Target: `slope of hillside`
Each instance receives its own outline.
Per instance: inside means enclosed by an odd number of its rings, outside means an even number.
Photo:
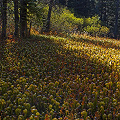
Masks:
[[[39,36],[34,36],[31,38],[18,43],[16,42],[8,43],[5,50],[4,55],[5,59],[0,62],[1,67],[0,74],[0,109],[1,113],[0,115],[2,119],[10,119],[17,120],[15,119],[23,120],[27,119],[34,120],[53,120],[51,119],[58,120],[75,120],[88,119],[86,120],[94,119],[98,119],[102,120],[106,119],[113,120],[120,120],[120,49],[112,47],[107,45],[107,47],[103,46],[104,40],[99,43],[99,41],[95,41],[99,44],[94,44],[93,40],[89,39],[85,40],[76,38],[65,38],[49,36],[41,35]],[[119,46],[119,43],[113,43],[117,46]]]

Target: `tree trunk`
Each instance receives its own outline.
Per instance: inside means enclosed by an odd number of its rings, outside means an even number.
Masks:
[[[104,15],[103,11],[104,13],[103,8],[103,0],[100,0],[100,11],[99,9],[100,15],[100,20],[103,21],[104,21],[103,18],[103,13]]]
[[[14,0],[14,8],[15,20],[15,34],[14,32],[15,37],[18,37],[19,36],[18,31],[19,18],[18,13],[18,0]]]
[[[0,60],[2,60],[2,42],[1,38],[2,36],[1,31],[3,30],[0,29]],[[0,0],[0,13],[1,11],[0,18],[0,28],[2,26],[2,2],[3,4],[2,0]]]
[[[2,29],[1,31],[2,26],[1,28],[2,22],[2,0],[0,0],[0,35],[1,37],[1,33]]]
[[[7,0],[3,0],[2,11],[2,39],[6,39],[6,35],[7,21]],[[4,42],[4,41],[3,40],[3,42]]]
[[[45,32],[49,32],[50,28],[50,21],[52,9],[53,4],[53,0],[50,0],[49,8],[47,20],[46,28]]]
[[[107,11],[106,12],[107,7],[106,3],[107,5],[106,1],[104,1],[104,5],[103,14],[103,21],[106,23],[107,19],[106,13]],[[106,25],[107,25],[108,24],[106,24]]]
[[[30,20],[30,24],[29,33],[29,37],[31,34],[32,22]]]
[[[27,4],[26,0],[20,0],[20,6],[21,4],[20,9],[20,36],[24,38],[25,37],[27,37]]]
[[[118,33],[118,18],[119,6],[119,0],[116,0],[116,9],[115,16],[115,20],[114,33],[114,38],[117,39]]]
[[[0,39],[0,60],[2,60],[4,56],[4,50],[6,35],[7,21],[7,0],[2,0],[0,1],[1,3],[1,12],[2,16],[1,14],[2,24],[2,31],[1,38],[3,39]]]

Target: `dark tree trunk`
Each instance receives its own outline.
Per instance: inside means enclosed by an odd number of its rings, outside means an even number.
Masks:
[[[119,0],[116,0],[116,9],[115,16],[115,20],[114,33],[114,38],[117,39],[118,33],[118,18],[119,6]]]
[[[18,37],[19,33],[18,35],[18,26],[19,22],[18,9],[18,0],[14,0],[14,8],[15,20],[15,34],[14,32],[15,37]]]
[[[2,42],[1,38],[2,36],[1,31],[3,30],[0,29],[0,60],[2,60]],[[1,11],[0,18],[0,26],[1,28],[2,22],[2,2],[3,4],[2,0],[0,0],[0,13]]]
[[[23,37],[27,37],[27,4],[26,0],[20,0],[20,6],[21,4],[20,9],[20,36]]]
[[[30,24],[29,33],[29,37],[31,33],[32,23],[30,20]]]
[[[53,0],[50,0],[49,8],[47,20],[46,28],[45,32],[49,32],[50,28],[50,21],[52,9],[53,4]]]
[[[0,60],[2,60],[4,56],[4,50],[6,35],[7,21],[7,0],[2,0],[0,1],[1,3],[1,7],[0,5],[1,9],[1,12],[2,16],[1,14],[2,25],[2,29],[1,38],[3,39],[0,39]]]
[[[107,10],[106,6],[107,7],[106,3],[107,5],[106,1],[104,1],[104,5],[103,14],[103,21],[106,23],[107,19],[106,12],[107,14],[106,8]],[[108,24],[106,24],[106,25],[107,25]]]
[[[2,9],[2,39],[6,39],[6,35],[7,21],[7,0],[3,0]],[[3,42],[4,42],[4,41],[3,40]]]
[[[2,0],[0,0],[0,27],[1,29],[2,21]],[[1,31],[2,31],[0,28],[0,34],[1,36]]]
[[[103,0],[100,0],[100,11],[99,9],[100,15],[100,20],[103,21],[104,21],[103,18],[103,13],[104,15],[103,11],[104,13],[103,8]]]

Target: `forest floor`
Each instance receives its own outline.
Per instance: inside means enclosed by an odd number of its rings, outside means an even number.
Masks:
[[[72,36],[68,38],[57,37],[44,35],[40,35],[38,36],[32,36],[32,37],[18,42],[14,40],[8,40],[4,52],[4,58],[0,62],[0,109],[1,113],[0,114],[1,118],[13,120],[19,119],[26,120],[24,119],[31,120],[53,120],[68,120],[88,120],[92,119],[101,120],[120,120],[120,41],[116,40],[101,38],[97,38],[81,36]]]

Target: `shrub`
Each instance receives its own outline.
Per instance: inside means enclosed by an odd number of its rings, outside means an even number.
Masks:
[[[87,26],[87,27],[83,29],[86,31],[91,35],[92,35],[96,36],[100,29],[99,27],[89,26]]]
[[[56,7],[58,8],[53,8],[51,19],[51,30],[53,31],[57,31],[58,33],[62,32],[63,33],[70,33],[74,31],[76,28],[76,30],[82,26],[84,21],[83,22],[83,18],[76,18],[73,13],[72,13],[68,10],[66,8],[62,8]]]
[[[87,32],[89,32],[87,33],[93,36],[97,36],[95,35],[102,36],[106,36],[109,32],[109,28],[105,27],[107,26],[102,26],[100,25],[101,23],[100,19],[99,21],[99,16],[92,16],[94,17],[89,18],[91,17],[87,18],[85,18],[84,22],[84,26],[83,30]]]
[[[62,36],[64,33],[64,35],[72,33],[78,33],[78,32],[80,33],[84,31],[93,36],[97,36],[95,35],[102,36],[106,36],[109,32],[109,28],[108,28],[105,26],[101,26],[101,22],[98,15],[92,17],[86,18],[79,18],[75,17],[74,13],[70,12],[67,8],[60,7],[56,5],[56,6],[53,7],[51,15],[50,26],[50,32],[51,30],[50,34],[55,34],[53,33],[58,34],[56,33],[60,34],[61,32]],[[46,27],[47,17],[49,6],[47,5],[43,7],[43,6],[44,5],[41,5],[37,7],[39,7],[42,6],[42,8],[39,10],[43,11],[37,14],[39,14],[36,20],[35,19],[33,23],[35,30],[36,30],[40,32],[42,30],[43,32]]]
[[[105,27],[107,26],[102,26],[100,30],[100,36],[106,36],[109,32],[109,28]]]
[[[87,18],[85,18],[84,21],[84,26],[89,26],[87,25],[92,26],[96,26],[102,22],[99,20],[99,16],[92,16],[94,17],[89,18],[91,17]]]

